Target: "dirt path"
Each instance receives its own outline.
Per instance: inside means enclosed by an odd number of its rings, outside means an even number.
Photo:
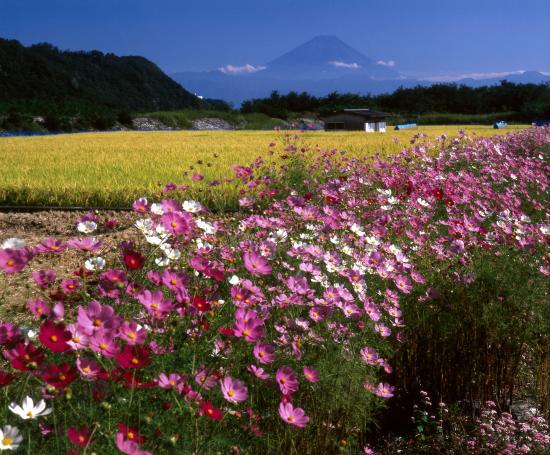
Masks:
[[[37,288],[34,284],[31,275],[33,270],[48,268],[55,269],[60,279],[72,276],[74,272],[83,266],[85,261],[91,254],[70,249],[59,255],[41,255],[34,259],[21,273],[10,275],[0,272],[0,321],[20,321],[27,318],[28,313],[24,308],[29,298],[37,297]],[[48,237],[52,237],[65,241],[71,238],[83,235],[77,231],[76,226],[81,216],[88,212],[45,211],[32,213],[12,212],[0,213],[0,244],[5,240],[12,237],[16,237],[24,240],[27,246],[32,247]],[[105,246],[100,254],[107,259],[115,255],[118,251],[114,248],[121,240],[130,238],[136,232],[130,228],[138,217],[137,213],[127,212],[102,211],[97,213],[100,234]],[[105,221],[116,219],[118,224],[114,227],[105,228]]]

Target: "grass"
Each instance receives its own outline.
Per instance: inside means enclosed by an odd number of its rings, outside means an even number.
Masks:
[[[0,155],[2,163],[0,170],[0,206],[45,206],[126,207],[135,199],[143,195],[150,196],[159,192],[164,184],[171,182],[182,184],[191,182],[184,172],[199,172],[205,176],[205,180],[222,179],[231,176],[230,166],[234,164],[248,164],[258,156],[266,153],[270,142],[281,143],[282,133],[271,131],[175,131],[171,132],[118,132],[26,137],[0,138]],[[441,134],[456,135],[461,126],[434,127],[400,131],[389,130],[387,134],[366,134],[362,132],[305,132],[301,142],[306,146],[325,148],[337,147],[355,154],[371,154],[378,152],[383,156],[398,152],[420,131],[434,137]],[[205,190],[194,184],[187,197],[198,198],[212,208],[226,209],[235,207],[238,196],[237,189],[229,183]],[[486,136],[518,130],[521,126],[514,126],[500,131],[487,126],[463,126],[464,130]]]

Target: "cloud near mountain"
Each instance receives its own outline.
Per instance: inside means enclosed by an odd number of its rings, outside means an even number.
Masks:
[[[266,69],[266,66],[254,66],[250,64],[246,64],[242,66],[236,66],[229,64],[222,67],[218,68],[219,71],[225,74],[246,74],[255,73]]]
[[[358,63],[354,62],[353,63],[349,63],[338,61],[330,61],[332,62],[328,62],[337,68],[346,68],[357,69],[361,67]]]

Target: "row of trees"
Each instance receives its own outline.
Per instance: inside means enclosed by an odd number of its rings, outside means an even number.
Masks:
[[[433,112],[474,115],[502,112],[514,112],[518,117],[550,116],[550,84],[517,84],[503,81],[498,85],[473,88],[465,85],[449,84],[436,84],[429,86],[419,86],[412,88],[400,88],[390,94],[373,95],[343,94],[334,92],[324,97],[315,97],[305,92],[301,93],[291,92],[283,96],[274,90],[268,98],[245,101],[240,108],[242,113],[260,112],[273,117],[285,118],[296,113],[310,112],[322,115],[346,108],[361,108],[366,107],[377,110],[387,111],[409,117]]]

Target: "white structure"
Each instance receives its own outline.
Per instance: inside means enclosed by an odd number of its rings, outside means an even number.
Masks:
[[[386,131],[386,122],[382,121],[378,121],[380,122],[366,122],[365,125],[365,132],[369,133],[372,132],[378,132],[385,133]]]

